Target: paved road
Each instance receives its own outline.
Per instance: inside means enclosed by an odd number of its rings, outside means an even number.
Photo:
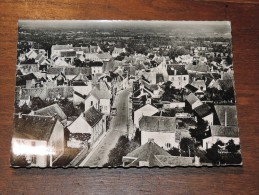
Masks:
[[[94,151],[90,157],[83,166],[101,167],[102,166],[106,163],[108,162],[108,156],[110,152],[110,150],[114,148],[120,136],[123,135],[127,134],[127,120],[128,114],[127,116],[128,108],[128,101],[129,89],[125,89],[117,94],[114,105],[117,109],[117,115],[113,117],[109,130],[106,135],[103,139],[94,150]]]

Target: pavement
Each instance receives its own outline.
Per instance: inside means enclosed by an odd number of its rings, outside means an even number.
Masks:
[[[117,110],[117,115],[112,117],[109,129],[105,136],[96,147],[92,149],[91,153],[84,159],[80,165],[81,166],[97,167],[101,167],[106,163],[108,162],[108,156],[111,150],[115,147],[118,140],[121,135],[128,135],[127,124],[129,116],[129,108],[128,110],[129,103],[128,99],[129,100],[128,96],[129,96],[130,89],[129,88],[118,92],[118,93],[115,99],[114,106]]]

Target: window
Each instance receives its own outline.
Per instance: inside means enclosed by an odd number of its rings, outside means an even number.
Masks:
[[[173,76],[171,80],[174,81],[174,77]]]
[[[171,144],[170,143],[166,143],[166,147],[169,148],[171,148]]]
[[[184,82],[186,79],[186,77],[183,77]]]
[[[91,107],[93,105],[93,101],[91,101]]]
[[[34,164],[36,164],[36,155],[32,155],[31,159],[31,163]]]
[[[32,147],[35,147],[36,146],[36,142],[34,141],[32,141],[31,144]]]

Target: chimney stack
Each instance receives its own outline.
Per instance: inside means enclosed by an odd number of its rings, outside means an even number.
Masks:
[[[18,114],[18,118],[22,118],[22,112],[19,112]]]
[[[148,143],[153,143],[154,145],[154,138],[148,138]]]
[[[227,126],[227,111],[225,111],[225,126]]]

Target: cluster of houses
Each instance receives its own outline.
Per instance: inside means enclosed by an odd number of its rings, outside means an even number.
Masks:
[[[43,101],[54,100],[54,104],[35,110],[31,110],[29,114],[19,113],[14,114],[14,135],[12,141],[13,154],[23,157],[28,166],[38,166],[42,167],[53,166],[64,154],[67,148],[76,148],[88,150],[108,131],[114,98],[119,91],[130,87],[132,88],[132,120],[134,124],[134,131],[141,131],[141,146],[123,158],[123,166],[146,166],[195,165],[199,165],[198,159],[191,157],[176,157],[169,155],[168,151],[173,148],[179,148],[179,143],[183,137],[192,138],[188,130],[197,128],[197,120],[203,120],[208,122],[207,132],[202,143],[202,148],[206,150],[219,140],[226,144],[231,139],[239,145],[236,108],[233,101],[215,104],[211,99],[202,100],[208,96],[207,89],[216,89],[223,92],[233,88],[233,67],[222,63],[208,63],[205,56],[199,56],[199,50],[205,50],[197,47],[191,55],[178,56],[175,60],[155,54],[144,55],[138,54],[123,56],[116,61],[117,57],[126,52],[125,48],[116,48],[110,53],[103,52],[98,45],[91,45],[83,47],[74,47],[70,45],[52,45],[50,56],[44,49],[32,49],[26,53],[22,53],[18,58],[16,81],[16,104],[20,107],[26,104],[30,108],[33,99],[37,98]],[[72,102],[74,107],[84,107],[79,116],[67,116],[57,103],[65,98]],[[75,61],[84,64],[84,66],[75,66]],[[152,156],[147,159],[146,153]]]
[[[233,99],[226,101],[216,101],[212,98],[215,94],[208,93],[214,89],[218,92],[224,93],[228,90],[233,90],[233,70],[231,65],[227,67],[223,64],[212,63],[208,64],[206,60],[199,60],[207,57],[200,57],[196,49],[193,55],[184,56],[180,56],[176,59],[177,63],[173,63],[165,58],[156,67],[152,68],[147,72],[141,72],[139,77],[134,81],[132,98],[133,106],[132,114],[134,123],[135,130],[140,132],[141,147],[123,157],[123,165],[126,166],[189,166],[200,166],[199,156],[191,157],[173,156],[167,153],[174,148],[180,149],[179,144],[183,138],[195,139],[190,135],[190,130],[198,128],[198,121],[203,121],[208,124],[207,128],[203,134],[200,149],[205,151],[210,148],[219,141],[225,144],[222,148],[222,152],[230,140],[233,140],[236,145],[240,145],[237,123],[237,113],[235,103]],[[217,69],[214,68],[214,64],[217,64]],[[169,95],[171,91],[174,95]]]
[[[21,53],[18,59],[16,79],[16,99],[15,103],[19,107],[26,105],[30,108],[32,104],[33,100],[44,101],[51,101],[55,103],[37,110],[33,110],[29,113],[16,113],[14,119],[14,135],[12,140],[13,148],[13,153],[21,158],[22,154],[25,156],[20,161],[28,163],[27,166],[41,166],[39,167],[53,166],[64,154],[67,148],[89,149],[107,131],[114,97],[118,91],[125,89],[128,85],[128,72],[134,72],[130,66],[124,68],[112,66],[105,72],[105,63],[109,63],[113,57],[115,57],[126,49],[115,48],[112,54],[101,52],[99,46],[75,47],[71,45],[53,45],[51,49],[51,54],[49,58],[46,50],[40,49],[32,49],[26,53]],[[58,104],[59,101],[65,99],[73,103],[73,107],[78,107],[83,105],[83,112],[78,116],[67,116]],[[89,63],[84,67],[76,67],[73,63],[77,60]],[[28,149],[33,148],[33,150]]]

